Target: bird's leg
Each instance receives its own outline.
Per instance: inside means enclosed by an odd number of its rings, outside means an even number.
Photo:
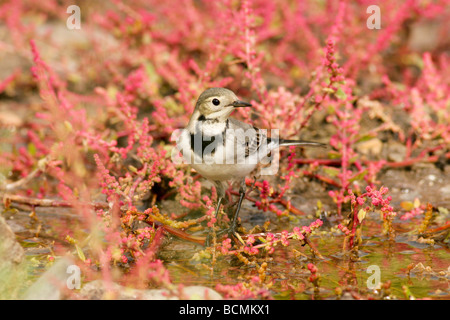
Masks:
[[[227,229],[221,230],[216,233],[217,236],[226,232],[232,237],[235,237],[237,221],[242,203],[243,199],[245,198],[246,192],[247,187],[246,189],[245,179],[243,179],[240,186],[239,193],[239,199],[236,210],[232,218],[231,226]],[[216,211],[216,218],[217,218],[222,200],[223,200],[224,192],[222,193],[218,192],[218,203]],[[211,241],[212,231],[212,227],[205,243],[207,247],[208,246],[209,246]],[[218,190],[222,191],[222,189]]]
[[[215,227],[210,227],[210,229],[207,237],[206,238],[205,242],[205,246],[209,246],[211,242],[211,238],[214,230],[212,229]],[[223,199],[224,198],[220,197],[219,196],[216,209],[215,216],[216,222],[219,213],[221,204]]]
[[[222,182],[220,181],[213,181],[213,183],[216,189],[217,195],[217,205],[215,215],[216,220],[217,220],[219,212],[220,212],[220,207],[225,197],[225,188]],[[212,226],[209,230],[208,235],[206,238],[205,243],[206,246],[209,246],[211,242],[211,238],[213,234],[213,228]]]
[[[229,233],[232,234],[236,233],[235,232],[236,227],[237,223],[237,219],[239,215],[239,213],[241,206],[243,200],[245,196],[245,192],[243,193],[240,192],[240,196],[236,211],[233,217],[233,219],[231,225],[229,229]]]
[[[217,209],[216,207],[215,217],[217,221],[217,219],[220,208],[221,203],[223,199],[221,196],[219,199],[218,197]]]
[[[244,178],[240,186],[239,193],[239,199],[237,207],[234,215],[232,221],[230,228],[228,230],[229,235],[234,235],[236,232],[236,227],[237,221],[239,214],[242,202],[244,198],[246,193],[246,189],[245,178]]]

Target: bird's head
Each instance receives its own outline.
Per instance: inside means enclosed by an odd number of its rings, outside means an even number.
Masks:
[[[240,107],[250,107],[251,104],[238,99],[234,92],[228,89],[224,88],[209,88],[202,93],[199,97],[196,104],[196,110],[198,113],[198,117],[204,120],[210,120],[225,121],[235,108]]]

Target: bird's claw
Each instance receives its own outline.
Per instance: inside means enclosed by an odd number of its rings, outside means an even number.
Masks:
[[[222,235],[227,234],[230,239],[235,243],[239,243],[244,244],[244,242],[241,237],[236,231],[236,227],[231,227],[229,228],[220,230],[215,233],[216,238],[217,237]],[[212,241],[213,233],[211,230],[206,238],[205,243],[206,247],[210,246]]]
[[[211,245],[214,236],[216,239],[218,235],[219,236],[227,231],[229,229],[220,230],[214,233],[215,232],[211,229],[210,228],[208,235],[206,237],[205,242],[205,246],[208,247]]]

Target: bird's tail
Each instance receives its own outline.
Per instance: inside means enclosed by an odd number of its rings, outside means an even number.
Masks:
[[[309,141],[300,140],[296,140],[280,139],[279,142],[279,146],[293,146],[312,147],[316,147],[327,148],[327,145],[322,143]]]

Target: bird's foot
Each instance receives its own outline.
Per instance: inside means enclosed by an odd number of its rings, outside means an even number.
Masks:
[[[242,244],[244,243],[241,237],[236,230],[236,226],[233,226],[228,228],[217,231],[215,234],[216,239],[220,237],[221,239],[226,233],[230,239],[236,244],[238,243]],[[213,238],[214,234],[212,229],[211,228],[205,241],[205,246],[210,246],[213,240]]]
[[[217,241],[218,236],[222,235],[223,234],[227,231],[227,229],[223,230],[221,230],[214,232],[214,231],[211,227],[210,229],[207,236],[205,240],[205,246],[208,247],[213,243],[214,237]]]

